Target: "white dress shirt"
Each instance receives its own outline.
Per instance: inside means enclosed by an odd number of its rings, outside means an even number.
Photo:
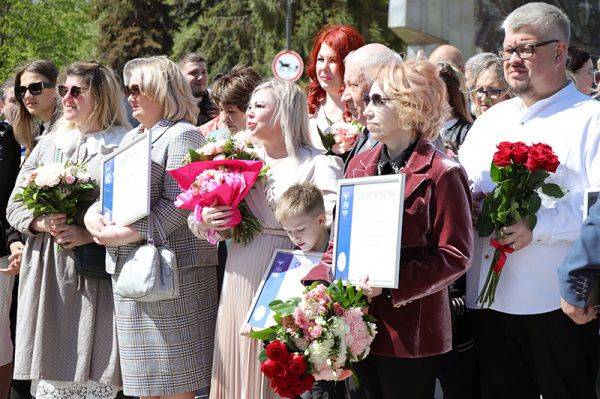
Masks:
[[[471,182],[473,192],[491,192],[495,186],[489,175],[490,165],[498,143],[502,141],[522,141],[527,144],[544,143],[551,146],[561,162],[557,171],[548,180],[569,191],[564,197],[558,200],[542,195],[543,204],[537,215],[538,221],[533,231],[533,242],[526,247],[510,254],[502,272],[492,309],[511,314],[536,314],[556,310],[561,306],[556,272],[566,256],[574,240],[579,236],[582,219],[583,194],[586,187],[600,185],[600,103],[581,93],[571,83],[555,94],[528,107],[517,97],[495,105],[476,120],[459,152],[459,158],[465,169]],[[471,308],[479,308],[477,297],[483,287],[487,273],[493,257],[494,249],[490,244],[490,237],[476,239],[473,265],[467,275],[467,305]]]

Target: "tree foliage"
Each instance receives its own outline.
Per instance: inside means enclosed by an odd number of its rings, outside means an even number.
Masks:
[[[91,8],[88,0],[0,0],[0,55],[0,81],[7,79],[19,65],[34,59],[50,59],[60,68],[76,60],[89,58],[93,55],[96,30],[90,12]]]
[[[120,73],[125,63],[130,59],[154,55],[170,55],[172,47],[172,33],[178,29],[171,14],[172,8],[170,4],[161,0],[93,0],[93,16],[96,20],[101,34],[97,43],[98,57],[115,70]]]
[[[200,52],[207,60],[211,74],[227,71],[237,64],[250,64],[265,76],[271,75],[271,62],[276,53],[285,48],[285,22],[286,0],[224,0],[220,1],[202,0],[172,0],[178,3],[177,7],[182,7],[191,2],[195,2],[202,11],[194,21],[180,20],[181,28],[174,36],[173,54],[176,59],[188,52],[195,51]],[[398,51],[402,50],[404,46],[401,40],[387,27],[388,1],[382,0],[295,0],[294,5],[294,15],[292,21],[292,49],[299,52],[305,61],[312,47],[314,36],[319,29],[329,23],[339,23],[350,24],[359,30],[367,42],[380,42]]]

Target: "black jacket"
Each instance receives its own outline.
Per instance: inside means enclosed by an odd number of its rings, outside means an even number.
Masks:
[[[9,198],[15,184],[20,165],[20,147],[15,138],[11,126],[0,120],[0,171],[3,171],[0,174],[0,257],[8,254],[6,234],[9,226],[6,220],[6,209]]]

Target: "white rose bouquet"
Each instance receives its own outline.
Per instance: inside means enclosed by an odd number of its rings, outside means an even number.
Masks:
[[[27,174],[22,192],[15,196],[15,200],[23,202],[29,210],[33,211],[34,218],[41,215],[57,213],[65,213],[67,217],[67,223],[71,225],[79,204],[87,202],[92,202],[95,191],[98,187],[86,170],[84,164],[73,164],[68,161],[64,163],[52,163],[40,166]]]

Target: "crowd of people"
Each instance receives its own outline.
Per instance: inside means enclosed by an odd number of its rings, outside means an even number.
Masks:
[[[307,62],[308,85],[305,90],[295,83],[260,76],[252,67],[240,65],[208,82],[207,61],[198,54],[187,54],[177,64],[163,55],[129,60],[121,78],[100,62],[74,62],[60,73],[50,60],[28,62],[1,86],[0,159],[0,320],[0,398],[112,399],[123,395],[144,398],[190,399],[202,392],[212,399],[276,399],[260,367],[261,342],[249,338],[245,318],[275,248],[323,252],[322,260],[301,281],[330,283],[337,180],[404,173],[405,183],[399,286],[395,289],[368,288],[369,313],[377,319],[377,333],[368,357],[355,365],[357,380],[317,381],[302,399],[433,399],[437,380],[445,398],[596,399],[599,327],[595,308],[587,299],[598,276],[600,233],[600,205],[592,206],[582,229],[584,193],[589,187],[600,187],[600,104],[597,100],[593,57],[581,47],[571,46],[571,24],[565,12],[547,3],[529,3],[511,12],[503,22],[504,38],[497,53],[478,53],[466,60],[457,48],[444,44],[429,54],[406,59],[381,43],[365,43],[356,28],[331,24],[318,31]],[[34,215],[20,198],[28,174],[39,165],[55,162],[84,163],[93,180],[100,182],[102,158],[134,140],[149,131],[151,143],[150,214],[124,227],[111,224],[102,214],[98,198],[80,207],[71,222],[64,213]],[[533,230],[526,219],[499,231],[499,243],[509,251],[493,305],[482,309],[477,302],[495,251],[488,237],[479,237],[473,226],[481,215],[481,200],[495,189],[489,167],[498,144],[503,141],[550,144],[561,164],[551,180],[567,191],[563,199],[543,201]],[[248,192],[245,202],[263,230],[247,244],[231,241],[231,206],[204,206],[200,220],[173,204],[181,190],[169,171],[180,167],[189,151],[226,132],[250,134],[269,173]],[[113,291],[124,264],[148,237],[168,245],[177,258],[180,287],[177,297],[150,303],[120,296]],[[345,121],[365,126],[353,147],[339,157],[324,148],[320,134],[333,124]],[[80,274],[78,262],[100,263],[98,277]],[[218,244],[209,244],[209,233],[217,231]]]

